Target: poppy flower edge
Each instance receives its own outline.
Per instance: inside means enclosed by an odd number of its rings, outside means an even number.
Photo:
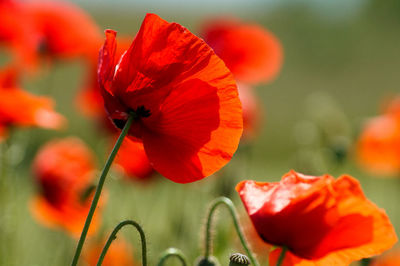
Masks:
[[[267,243],[279,246],[287,246],[289,254],[287,260],[291,260],[317,262],[337,261],[343,264],[359,259],[376,255],[392,247],[397,241],[397,237],[388,217],[385,212],[377,207],[364,196],[358,181],[351,177],[345,175],[335,179],[328,175],[317,177],[305,176],[292,171],[283,177],[281,181],[273,183],[263,183],[251,181],[241,181],[236,188],[255,228],[262,239]],[[283,265],[304,265],[291,263]],[[329,265],[327,264],[314,264],[318,265]],[[279,257],[279,253],[275,258]]]

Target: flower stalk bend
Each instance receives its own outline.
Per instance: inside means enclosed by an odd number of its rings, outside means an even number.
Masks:
[[[169,258],[174,256],[178,258],[183,266],[187,266],[189,265],[185,256],[181,250],[174,248],[168,248],[167,250],[163,252],[157,266],[160,266],[164,265],[165,261]]]
[[[112,232],[109,237],[101,253],[97,263],[97,266],[101,266],[105,257],[106,254],[113,240],[115,240],[117,234],[123,227],[127,225],[131,225],[135,227],[139,233],[140,234],[142,250],[142,266],[147,266],[147,248],[145,234],[141,226],[136,222],[132,220],[125,220],[117,225]]]
[[[205,254],[204,257],[206,258],[210,257],[212,248],[211,247],[211,243],[212,241],[211,236],[212,218],[214,213],[216,209],[219,205],[225,205],[228,209],[231,216],[233,220],[234,226],[239,238],[241,243],[249,258],[253,266],[259,266],[258,262],[255,258],[248,245],[246,241],[243,233],[238,221],[238,217],[236,209],[233,203],[229,198],[225,197],[220,197],[211,202],[211,207],[208,214],[206,227],[205,250],[204,249]]]
[[[114,146],[114,147],[109,156],[101,173],[97,187],[92,201],[91,206],[82,231],[75,253],[71,266],[76,266],[78,262],[90,225],[95,211],[97,206],[106,177],[113,161],[125,137],[126,136],[133,121],[136,117],[136,113],[130,113],[128,119],[125,124]]]

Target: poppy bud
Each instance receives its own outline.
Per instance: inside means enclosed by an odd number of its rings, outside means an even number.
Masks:
[[[242,254],[238,253],[232,253],[230,257],[230,262],[229,266],[235,266],[246,265],[250,265],[250,261],[248,257]]]

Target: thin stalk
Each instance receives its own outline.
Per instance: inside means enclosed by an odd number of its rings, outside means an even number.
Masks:
[[[187,266],[189,265],[185,256],[181,250],[174,248],[170,248],[168,249],[162,253],[161,257],[157,265],[158,266],[162,266],[169,257],[177,257],[180,261],[183,266]]]
[[[110,154],[101,173],[99,180],[88,214],[79,240],[71,266],[76,266],[78,262],[90,225],[95,211],[97,206],[106,177],[113,161],[124,139],[127,134],[132,123],[136,116],[136,113],[131,113],[128,118],[128,119],[121,132],[119,137],[116,142],[113,149]]]
[[[276,266],[281,266],[284,260],[287,250],[288,250],[287,247],[283,246],[285,247],[282,247],[282,250],[278,259]]]
[[[125,220],[117,225],[112,232],[109,237],[101,253],[97,263],[97,266],[101,266],[103,262],[105,256],[113,240],[115,240],[117,234],[122,228],[123,227],[127,225],[131,225],[135,227],[138,231],[140,235],[142,248],[142,266],[147,266],[147,250],[145,234],[143,230],[140,225],[136,222],[132,220]]]
[[[243,233],[241,229],[238,221],[238,217],[236,209],[234,205],[230,199],[225,197],[221,197],[216,199],[211,203],[211,207],[208,214],[206,227],[205,252],[205,256],[206,260],[211,254],[211,244],[212,240],[211,238],[212,216],[216,209],[220,205],[225,205],[228,209],[231,216],[233,220],[234,226],[238,235],[239,239],[251,262],[255,266],[259,266],[259,264],[252,253],[246,241]]]

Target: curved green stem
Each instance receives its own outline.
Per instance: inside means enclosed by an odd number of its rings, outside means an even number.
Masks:
[[[259,264],[252,253],[246,241],[243,233],[240,227],[238,220],[237,212],[235,207],[232,201],[228,198],[224,197],[221,197],[216,199],[211,203],[211,207],[208,214],[206,228],[205,251],[205,258],[209,257],[211,253],[211,236],[212,216],[216,209],[220,205],[225,205],[228,209],[231,216],[233,220],[234,226],[239,237],[241,243],[249,258],[251,262],[254,266],[259,266]]]
[[[75,253],[71,266],[76,266],[78,262],[90,225],[95,211],[97,206],[106,177],[108,173],[112,163],[122,143],[124,138],[127,134],[132,123],[137,114],[131,113],[128,118],[127,122],[126,122],[122,131],[121,131],[120,135],[115,144],[114,147],[107,160],[100,176],[99,180],[89,211],[81,234]]]
[[[179,259],[183,266],[188,266],[187,260],[185,256],[181,250],[174,248],[170,248],[168,249],[162,253],[161,257],[158,264],[156,265],[161,266],[162,266],[169,257],[176,257]]]
[[[288,250],[287,247],[283,246],[282,249],[282,250],[278,259],[276,266],[281,266],[284,260],[287,250]]]
[[[112,232],[109,237],[101,253],[97,263],[97,266],[101,266],[103,262],[105,256],[113,240],[115,240],[117,234],[122,228],[123,227],[127,225],[131,225],[135,227],[138,231],[140,235],[142,247],[142,266],[147,266],[147,250],[145,234],[143,230],[140,225],[136,222],[132,220],[125,220],[117,225]]]

